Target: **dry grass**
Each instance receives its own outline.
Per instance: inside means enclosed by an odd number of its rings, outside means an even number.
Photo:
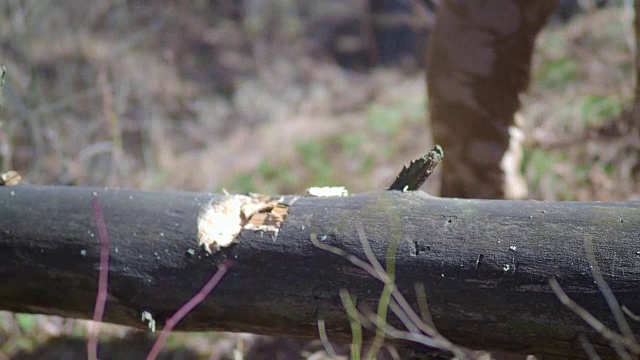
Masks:
[[[16,18],[18,10],[29,12],[21,24],[7,29],[5,37],[16,54],[2,54],[9,68],[8,114],[2,129],[9,139],[9,149],[2,156],[5,166],[19,169],[31,183],[119,186],[158,190],[169,189],[208,191],[229,187],[231,191],[253,191],[299,192],[308,185],[326,181],[338,181],[357,191],[384,186],[401,162],[413,158],[429,149],[427,126],[424,122],[422,75],[404,76],[393,71],[379,71],[372,76],[350,73],[296,50],[296,46],[271,54],[247,45],[252,39],[241,24],[212,24],[196,14],[177,15],[178,10],[190,9],[187,5],[117,10],[127,5],[114,3],[104,8],[68,0],[65,6],[77,6],[90,14],[102,12],[74,24],[79,19],[66,19],[78,29],[72,32],[56,22],[42,25],[43,32],[28,31],[48,15],[48,6],[32,4],[33,9],[13,9],[12,18]],[[284,184],[269,178],[274,171],[289,173]],[[245,181],[240,188],[234,186],[242,175],[256,178],[252,184]],[[115,26],[107,28],[99,24],[112,15]],[[390,114],[396,122],[387,126],[381,118]],[[355,162],[368,164],[364,172]],[[225,44],[226,37],[235,38],[233,43]],[[374,122],[374,130],[367,126],[367,121]],[[326,154],[313,154],[315,148]],[[353,154],[355,159],[340,159]]]

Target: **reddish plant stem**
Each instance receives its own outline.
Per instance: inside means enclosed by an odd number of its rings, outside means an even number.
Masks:
[[[156,359],[165,343],[173,328],[191,311],[201,302],[205,299],[208,294],[212,291],[226,273],[234,264],[234,262],[230,260],[225,260],[223,264],[219,266],[218,270],[210,279],[200,291],[188,301],[166,321],[165,326],[153,346],[147,357],[147,360],[151,360]]]
[[[100,243],[100,264],[97,296],[94,310],[93,319],[95,323],[91,325],[89,332],[87,346],[88,358],[91,360],[97,359],[98,333],[98,323],[102,321],[106,304],[107,296],[108,277],[109,257],[109,241],[104,214],[98,197],[96,194],[92,200],[92,208],[98,231],[98,236]]]

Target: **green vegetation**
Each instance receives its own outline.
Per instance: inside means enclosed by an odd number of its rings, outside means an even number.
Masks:
[[[623,102],[618,95],[607,96],[591,95],[587,95],[578,100],[577,107],[579,111],[581,119],[586,126],[592,126],[600,124],[605,120],[615,117],[619,117],[623,111]]]
[[[530,187],[530,196],[540,199],[553,200],[587,200],[624,199],[634,186],[628,185],[614,187],[610,184],[631,184],[635,181],[629,178],[628,164],[636,163],[632,142],[625,134],[616,134],[617,129],[625,129],[634,87],[633,64],[634,58],[627,41],[633,33],[631,21],[618,8],[593,13],[589,20],[577,18],[564,27],[557,26],[546,29],[541,35],[534,63],[531,91],[526,98],[523,114],[529,130],[542,130],[539,134],[546,134],[537,139],[540,143],[525,151],[523,170]]]
[[[329,149],[327,141],[321,141],[324,139],[315,139],[304,142],[300,142],[295,145],[295,149],[303,166],[307,173],[309,178],[311,178],[309,186],[317,186],[328,185],[332,177],[332,174],[334,170],[331,162]]]
[[[541,70],[539,81],[547,88],[551,90],[560,88],[564,86],[569,82],[575,81],[578,75],[579,65],[575,59],[559,58],[561,59],[552,60],[544,64]]]
[[[369,113],[367,118],[369,127],[375,132],[382,135],[393,136],[397,134],[403,123],[404,115],[401,108],[374,104],[369,107]]]
[[[286,158],[280,157],[268,159],[263,158],[253,170],[234,175],[230,181],[225,182],[222,187],[231,192],[288,193],[299,193],[310,186],[346,186],[352,190],[354,186],[361,186],[365,189],[380,188],[386,179],[373,184],[369,182],[375,169],[383,163],[394,162],[396,167],[408,160],[402,153],[404,148],[411,146],[402,140],[416,135],[416,131],[424,131],[426,117],[423,100],[417,97],[393,102],[389,104],[368,104],[365,126],[354,130],[309,137],[294,143],[292,154]]]
[[[561,175],[559,169],[566,169],[572,166],[569,162],[566,154],[559,154],[538,149],[525,149],[523,160],[523,167],[530,186],[530,191],[535,192],[545,191],[554,194],[560,198],[557,200],[576,200],[568,189],[568,185]]]

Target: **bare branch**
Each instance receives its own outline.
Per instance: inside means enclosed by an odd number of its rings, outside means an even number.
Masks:
[[[95,192],[99,196],[109,237],[109,280],[104,321],[146,329],[142,315],[162,326],[211,276],[227,258],[237,265],[203,301],[178,324],[178,330],[218,330],[317,336],[317,319],[324,319],[327,333],[336,341],[350,341],[349,321],[336,289],[347,288],[365,308],[378,303],[382,287],[392,283],[388,326],[440,340],[444,337],[467,348],[488,348],[567,356],[582,351],[575,340],[583,332],[601,357],[616,355],[610,344],[636,352],[639,347],[609,329],[609,339],[601,337],[596,329],[618,327],[593,280],[584,241],[585,233],[599,241],[592,249],[602,276],[626,315],[640,308],[639,271],[636,254],[640,203],[594,203],[460,200],[431,197],[421,192],[380,191],[343,197],[275,197],[288,210],[277,232],[242,228],[234,242],[211,255],[199,245],[198,217],[207,205],[227,198],[219,195],[187,193],[151,193],[138,191],[19,185],[0,188],[0,309],[92,319],[101,262],[101,252],[91,205]],[[568,292],[601,326],[593,329],[570,309],[560,306],[547,280],[555,275]],[[389,256],[388,242],[396,237],[397,248],[393,282],[381,262]],[[640,322],[628,322],[635,337],[640,333]],[[413,289],[423,283],[428,303]],[[412,345],[386,338],[397,347]],[[425,309],[428,305],[431,321],[426,320]]]

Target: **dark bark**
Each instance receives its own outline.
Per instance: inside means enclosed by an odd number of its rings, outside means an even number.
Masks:
[[[317,336],[316,319],[325,319],[332,339],[349,341],[349,329],[337,291],[344,287],[357,295],[358,303],[374,308],[382,285],[342,258],[314,247],[309,239],[312,231],[323,241],[364,258],[355,225],[361,221],[376,256],[383,262],[388,241],[401,235],[396,262],[397,284],[413,304],[415,300],[412,290],[416,281],[424,283],[432,317],[439,330],[453,342],[471,347],[579,356],[583,353],[576,341],[577,334],[585,333],[600,352],[610,352],[605,341],[558,301],[547,282],[554,275],[568,294],[604,322],[611,324],[611,316],[594,283],[584,249],[591,245],[603,275],[621,304],[640,314],[638,238],[640,231],[640,204],[469,200],[434,198],[420,192],[383,191],[344,197],[319,198],[301,197],[292,204],[278,234],[243,230],[237,243],[212,255],[197,247],[197,218],[202,205],[219,196],[190,193],[157,193],[65,187],[16,186],[0,188],[0,309],[91,319],[96,295],[100,248],[91,202],[95,191],[103,206],[110,239],[109,292],[106,321],[142,328],[141,311],[150,311],[160,325],[207,282],[219,262],[230,258],[235,264],[210,296],[178,325],[181,330],[221,330],[304,336]],[[632,322],[633,331],[638,335],[640,326]]]

